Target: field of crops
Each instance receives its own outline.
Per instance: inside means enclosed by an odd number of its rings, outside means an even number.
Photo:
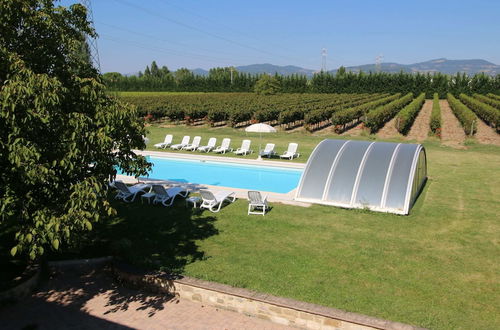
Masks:
[[[449,120],[457,119],[465,136],[472,136],[480,130],[479,135],[485,135],[491,140],[497,138],[500,131],[500,97],[494,94],[482,95],[477,94],[471,95],[461,94],[457,97],[448,93],[447,101],[452,112],[451,119],[441,117],[441,104],[436,94],[431,107],[429,102],[428,114],[421,114],[425,100],[425,94],[416,95],[409,93],[404,95],[400,94],[285,94],[262,96],[250,93],[200,93],[122,92],[117,94],[123,101],[137,106],[140,115],[149,121],[166,120],[174,124],[205,125],[212,127],[227,126],[237,128],[258,122],[264,122],[285,130],[302,127],[307,131],[313,132],[327,128],[333,134],[356,132],[356,126],[368,134],[374,134],[382,129],[387,130],[388,125],[394,135],[408,135],[415,121],[430,135],[440,136],[444,125],[451,125]]]

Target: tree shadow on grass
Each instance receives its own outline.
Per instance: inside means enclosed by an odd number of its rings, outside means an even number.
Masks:
[[[128,203],[112,200],[112,205],[117,211],[117,215],[108,218],[94,225],[94,229],[80,237],[74,245],[68,248],[65,252],[51,257],[59,259],[96,257],[111,255],[117,259],[141,268],[145,270],[157,270],[175,274],[181,273],[186,265],[192,262],[208,258],[200,249],[196,242],[218,234],[218,230],[214,226],[216,218],[210,215],[200,214],[199,210],[186,207],[184,199],[178,199],[172,207],[167,207],[138,202]]]
[[[186,208],[184,200],[180,200],[170,207],[137,203],[126,204],[121,202],[113,202],[117,212],[117,216],[113,218],[101,228],[102,239],[107,240],[110,254],[138,266],[149,269],[160,270],[172,273],[181,273],[186,265],[192,262],[205,259],[206,255],[199,248],[196,242],[218,234],[218,230],[213,226],[216,218],[212,216],[200,216],[196,214],[196,209]]]

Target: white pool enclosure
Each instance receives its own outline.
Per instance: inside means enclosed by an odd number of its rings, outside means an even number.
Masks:
[[[426,155],[424,147],[419,144],[414,144],[326,139],[319,143],[311,154],[300,180],[295,199],[299,201],[351,208],[367,208],[371,210],[405,215],[409,212],[425,183],[427,178]]]

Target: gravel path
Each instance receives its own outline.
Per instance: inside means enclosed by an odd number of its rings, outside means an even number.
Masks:
[[[496,131],[491,127],[481,120],[479,120],[477,124],[477,131],[475,135],[475,138],[479,143],[486,144],[500,145],[500,134],[496,133]]]
[[[442,119],[442,128],[441,135],[442,143],[448,145],[458,147],[462,146],[464,141],[466,137],[463,129],[460,123],[453,113],[447,101],[445,100],[440,100],[439,103],[440,103]]]
[[[340,134],[340,135],[347,136],[360,136],[365,131],[363,122],[351,128]]]
[[[388,122],[376,133],[377,137],[382,138],[387,138],[402,137],[402,136],[398,131],[396,128],[396,117],[395,117]]]
[[[430,120],[432,109],[433,104],[433,100],[426,100],[422,108],[416,118],[407,136],[407,139],[410,140],[422,141],[426,140],[428,136]]]

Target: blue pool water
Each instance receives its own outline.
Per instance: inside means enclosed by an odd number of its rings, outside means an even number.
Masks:
[[[279,167],[270,167],[229,163],[193,160],[177,159],[154,157],[148,157],[149,161],[154,164],[152,170],[149,174],[150,178],[165,180],[170,180],[187,183],[191,183],[256,190],[283,193],[287,193],[297,187],[302,171],[297,169],[291,169]]]

